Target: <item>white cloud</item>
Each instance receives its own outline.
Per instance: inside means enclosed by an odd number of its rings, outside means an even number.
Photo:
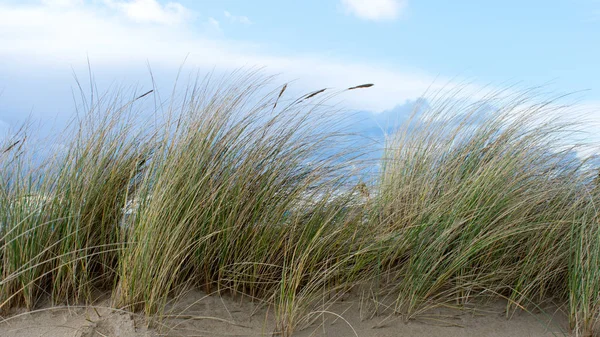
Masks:
[[[248,17],[244,16],[237,16],[232,14],[228,11],[224,11],[224,14],[227,19],[229,19],[230,22],[235,23],[239,23],[243,24],[248,25],[252,24],[252,22]]]
[[[209,24],[215,27],[220,28],[220,26],[219,21],[211,17],[210,17],[208,21]]]
[[[230,41],[216,35],[203,33],[186,25],[161,26],[162,20],[154,19],[155,25],[135,25],[119,13],[124,9],[120,7],[86,4],[65,10],[42,5],[32,6],[0,4],[0,64],[10,62],[23,69],[38,68],[64,69],[69,74],[72,67],[85,67],[88,57],[96,69],[145,69],[148,61],[152,67],[176,71],[186,57],[186,66],[208,70],[215,69],[228,70],[244,67],[266,67],[266,72],[282,74],[280,80],[296,80],[296,85],[306,91],[321,87],[342,88],[365,83],[376,83],[373,88],[341,96],[347,107],[380,111],[394,107],[397,103],[420,96],[435,82],[445,84],[443,79],[408,69],[403,70],[378,64],[361,63],[319,55],[279,54],[268,53],[268,48],[241,41]],[[207,25],[217,26],[218,22],[209,19]],[[125,3],[112,1],[111,5]]]
[[[381,21],[387,21],[397,19],[407,7],[407,0],[341,0],[341,2],[346,12],[346,13],[354,15],[364,20]]]
[[[160,4],[157,0],[134,0],[126,1],[104,0],[104,3],[111,8],[118,10],[124,15],[135,22],[146,23],[155,23],[168,25],[179,24],[186,22],[193,16],[191,11],[179,3],[175,2],[169,2],[164,5]],[[68,0],[58,0],[61,1],[70,1]]]
[[[205,24],[204,24],[206,32],[212,35],[218,35],[222,34],[222,30],[219,21],[213,18],[214,17],[209,17]]]
[[[52,6],[67,7],[71,7],[83,4],[83,0],[42,0],[41,2],[46,5]]]
[[[123,74],[139,74],[144,72],[148,63],[155,69],[175,74],[185,58],[187,67],[193,67],[203,71],[220,70],[227,71],[240,68],[265,67],[268,74],[280,74],[280,81],[294,80],[294,87],[304,92],[325,87],[339,89],[366,83],[375,83],[374,87],[338,96],[347,108],[380,111],[392,108],[405,100],[417,98],[428,90],[436,90],[451,82],[439,76],[431,76],[418,70],[394,67],[379,63],[364,63],[316,54],[277,54],[268,51],[268,47],[237,40],[232,42],[209,30],[218,28],[218,21],[213,18],[195,28],[188,25],[163,25],[155,20],[155,24],[135,24],[121,14],[121,9],[101,2],[87,3],[66,10],[45,5],[0,5],[0,65],[27,72],[37,69],[63,69],[66,74],[71,73],[71,68],[86,70],[88,57],[95,69],[100,69],[106,77],[113,73],[115,78],[123,78]],[[125,75],[128,80],[139,81],[138,77]]]

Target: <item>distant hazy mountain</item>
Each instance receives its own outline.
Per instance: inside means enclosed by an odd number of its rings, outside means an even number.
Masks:
[[[392,134],[401,125],[408,120],[413,113],[416,107],[419,106],[426,106],[427,102],[425,101],[420,101],[418,105],[416,101],[409,101],[397,106],[392,109],[377,113],[363,111],[351,114],[347,123],[350,131],[366,137],[370,137],[383,140],[386,134]]]

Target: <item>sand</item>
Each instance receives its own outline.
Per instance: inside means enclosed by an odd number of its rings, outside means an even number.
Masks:
[[[191,292],[171,308],[180,315],[165,319],[163,325],[149,328],[141,317],[130,313],[108,308],[109,299],[100,302],[94,307],[50,307],[31,312],[15,313],[0,324],[0,336],[19,336],[23,337],[54,336],[90,337],[115,336],[131,337],[146,336],[275,336],[273,314],[267,308],[239,299],[235,300],[229,297],[208,296],[201,292]],[[503,312],[506,303],[500,301],[478,305],[471,310],[463,311],[444,309],[434,309],[406,323],[399,316],[380,315],[370,318],[365,313],[365,303],[356,296],[350,296],[343,301],[337,303],[328,308],[329,313],[319,318],[310,326],[296,332],[293,336],[304,337],[330,336],[335,337],[355,336],[366,337],[401,337],[418,336],[447,337],[470,336],[522,337],[531,336],[566,336],[567,322],[565,315],[551,306],[536,313],[518,312],[509,320]]]

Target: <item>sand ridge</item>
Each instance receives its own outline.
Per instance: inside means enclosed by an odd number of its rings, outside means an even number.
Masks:
[[[56,336],[91,337],[115,336],[132,337],[188,336],[279,336],[275,331],[274,313],[267,307],[242,299],[234,299],[228,296],[207,295],[198,291],[193,291],[182,297],[171,309],[171,313],[161,322],[149,328],[141,316],[124,311],[108,308],[108,299],[95,306],[81,307],[49,307],[30,312],[22,312],[5,319],[0,325],[0,336],[29,337]],[[406,323],[398,316],[382,314],[375,316],[365,314],[364,304],[355,295],[332,304],[323,315],[316,315],[311,325],[294,332],[295,337],[342,337],[349,336],[372,337],[408,337],[417,336],[448,337],[471,336],[509,337],[566,336],[568,320],[562,312],[551,307],[535,313],[517,312],[508,320],[504,312],[505,303],[498,301],[486,304],[473,310],[463,311],[444,309],[431,310]]]

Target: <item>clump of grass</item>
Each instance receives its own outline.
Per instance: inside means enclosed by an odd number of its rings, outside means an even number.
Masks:
[[[570,240],[570,252],[568,270],[568,296],[571,327],[574,331],[589,335],[597,333],[600,321],[600,229],[597,209],[594,203],[586,203],[579,206],[586,212],[572,224]]]
[[[0,156],[0,180],[3,187],[0,197],[0,220],[1,246],[0,255],[2,259],[2,282],[1,293],[2,307],[17,305],[24,305],[28,308],[32,307],[40,291],[30,281],[40,276],[39,270],[23,268],[27,260],[34,259],[34,263],[38,263],[46,258],[40,253],[47,236],[40,225],[31,225],[32,222],[37,224],[42,222],[39,206],[41,200],[29,192],[36,181],[30,182],[26,179],[28,175],[28,170],[22,149],[24,148],[26,140],[26,128],[23,128],[3,144]]]
[[[431,306],[454,301],[464,303],[485,293],[500,295],[509,299],[512,306],[522,308],[531,303],[541,303],[550,296],[571,300],[571,312],[577,316],[578,331],[590,332],[597,319],[598,307],[579,301],[584,298],[594,301],[600,289],[592,276],[597,265],[597,218],[590,208],[597,196],[584,192],[589,186],[591,173],[565,150],[563,140],[571,135],[574,125],[553,120],[559,112],[568,111],[551,101],[540,103],[530,100],[531,93],[508,94],[497,93],[474,104],[454,99],[442,99],[414,118],[390,140],[384,160],[374,221],[385,241],[380,269],[388,278],[388,293],[396,298],[395,311],[404,315],[407,319]]]
[[[318,96],[317,91],[291,103],[278,102],[283,92],[264,98],[258,94],[265,83],[251,76],[243,76],[230,82],[222,82],[211,92],[203,84],[192,90],[180,106],[170,108],[184,113],[169,115],[164,133],[154,152],[154,158],[134,196],[140,203],[127,226],[128,245],[120,253],[115,299],[118,305],[142,310],[149,315],[160,314],[171,296],[191,287],[237,293],[279,304],[282,330],[292,328],[297,322],[298,307],[306,305],[309,297],[298,299],[302,291],[310,293],[342,282],[343,273],[333,271],[351,251],[350,237],[356,227],[353,215],[345,207],[348,203],[343,195],[335,201],[331,200],[349,178],[341,175],[338,160],[345,153],[333,151],[331,145],[338,137],[335,132],[314,132],[315,127],[322,128],[328,117],[320,114],[318,105],[305,100]]]
[[[31,163],[40,162],[40,157],[25,163],[23,152],[14,152],[15,157],[10,162],[12,166],[1,171],[4,184],[2,220],[3,226],[3,254],[2,307],[24,304],[31,309],[43,294],[50,294],[53,302],[91,300],[93,289],[109,287],[114,278],[117,253],[123,241],[119,224],[128,191],[132,186],[132,179],[137,174],[140,162],[148,152],[147,144],[137,138],[132,138],[132,123],[125,118],[130,106],[118,96],[105,96],[97,99],[82,118],[74,121],[72,127],[67,130],[66,151],[44,158],[40,166]]]
[[[194,287],[210,293],[230,293],[274,307],[278,332],[286,336],[311,323],[342,295],[355,287],[393,303],[390,310],[408,320],[432,307],[452,303],[459,306],[477,299],[498,296],[510,299],[507,311],[539,305],[551,298],[566,304],[574,331],[586,335],[597,332],[600,312],[600,237],[597,208],[598,194],[590,167],[572,158],[563,141],[578,126],[550,118],[563,110],[553,101],[536,102],[533,93],[496,93],[476,102],[444,96],[418,108],[413,118],[389,139],[378,179],[366,182],[355,152],[346,152],[339,142],[353,140],[335,127],[339,115],[327,115],[327,90],[318,90],[288,101],[286,85],[265,93],[270,79],[239,72],[220,80],[209,79],[193,84],[180,96],[159,104],[150,124],[134,107],[149,95],[133,95],[134,99],[96,94],[83,115],[70,126],[64,152],[36,164],[24,149],[25,132],[0,147],[0,246],[1,271],[0,310],[23,305],[31,309],[47,296],[55,302],[92,302],[96,291],[112,291],[115,307],[144,312],[148,318],[162,319],[170,301]],[[365,84],[348,90],[371,87]]]

